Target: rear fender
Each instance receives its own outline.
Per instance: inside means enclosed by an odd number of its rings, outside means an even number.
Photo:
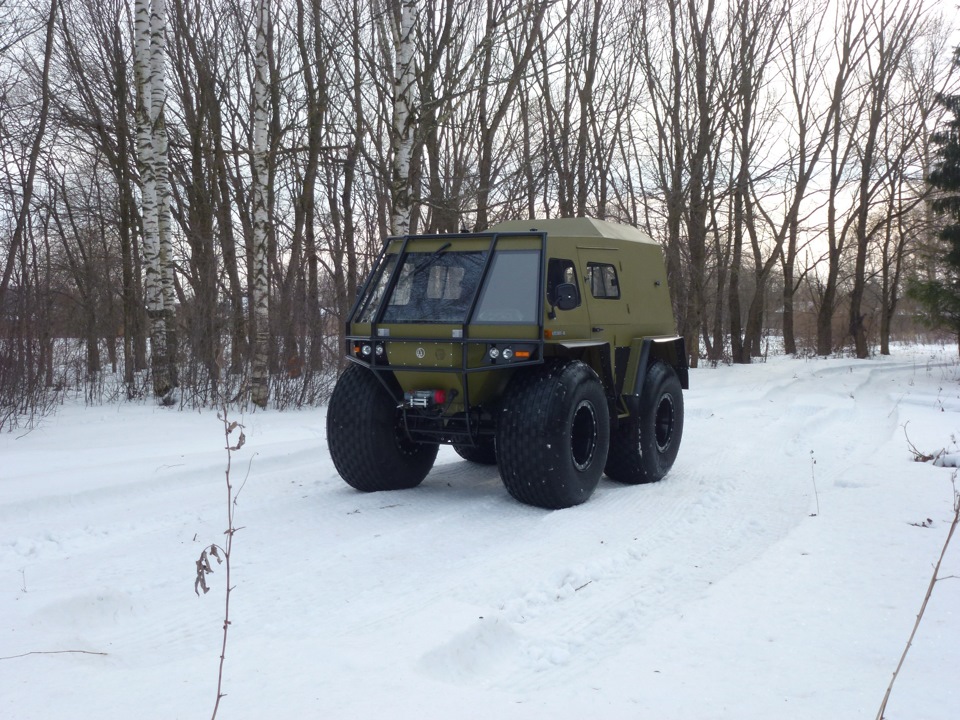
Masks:
[[[655,362],[662,362],[673,368],[684,390],[689,389],[689,375],[684,338],[677,336],[672,337],[635,339],[631,345],[630,359],[626,368],[623,386],[622,398],[631,416],[637,417],[639,412],[640,398],[648,368]]]
[[[567,341],[552,345],[555,356],[579,360],[590,366],[598,375],[603,385],[608,405],[608,411],[611,419],[614,423],[618,415],[617,406],[617,387],[614,376],[614,369],[611,352],[611,347],[608,342],[584,340],[585,341]]]

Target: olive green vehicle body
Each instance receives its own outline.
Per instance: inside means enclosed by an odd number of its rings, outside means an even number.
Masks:
[[[511,400],[503,393],[514,374],[553,358],[579,359],[592,367],[604,385],[612,428],[621,420],[636,415],[646,369],[655,360],[672,366],[685,390],[688,386],[687,358],[682,338],[676,334],[662,251],[657,243],[634,227],[585,218],[504,222],[483,233],[389,237],[347,321],[347,359],[371,369],[397,402],[408,439],[420,442],[474,445],[495,434],[497,411]],[[417,306],[416,285],[421,284],[421,307]],[[566,302],[558,300],[558,292],[568,294]]]

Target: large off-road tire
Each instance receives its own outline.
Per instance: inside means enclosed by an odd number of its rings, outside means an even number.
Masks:
[[[472,462],[485,465],[495,465],[497,461],[495,442],[493,438],[484,438],[476,445],[468,445],[454,444],[453,447],[456,453],[466,460]]]
[[[338,472],[347,483],[358,490],[367,492],[413,488],[420,484],[433,466],[439,445],[415,443],[406,438],[400,425],[396,404],[372,372],[352,363],[338,379],[327,409],[327,436],[329,452]]]
[[[565,508],[585,502],[594,491],[602,474],[608,451],[610,422],[607,403],[601,381],[592,368],[580,361],[552,361],[542,366],[518,373],[507,387],[499,420],[496,438],[497,460],[502,481],[510,494],[521,502],[549,509]]]
[[[605,471],[609,478],[623,483],[636,484],[659,481],[671,468],[677,455],[682,436],[684,411],[681,384],[673,368],[661,362],[656,362],[649,367],[644,381],[639,404],[639,417],[621,422],[619,428],[612,433]]]

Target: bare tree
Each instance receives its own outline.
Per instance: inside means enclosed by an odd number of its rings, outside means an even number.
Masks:
[[[764,117],[763,89],[767,82],[782,26],[789,11],[788,7],[778,2],[761,0],[755,4],[747,0],[738,5],[733,17],[732,42],[733,55],[731,64],[734,76],[733,109],[731,123],[734,130],[735,165],[737,172],[733,190],[733,244],[729,293],[732,355],[735,362],[749,363],[752,355],[759,354],[766,283],[776,263],[783,236],[778,237],[774,249],[764,257],[758,224],[758,208],[757,187],[763,181],[754,165],[762,160],[767,138],[762,136],[770,133],[770,116]],[[754,261],[754,288],[747,315],[745,338],[741,334],[741,318],[739,276],[744,233],[749,239]]]
[[[487,0],[484,35],[479,50],[479,86],[477,90],[477,124],[479,152],[477,175],[477,204],[475,230],[485,230],[489,222],[491,193],[494,185],[494,156],[497,152],[503,124],[509,111],[514,109],[514,101],[538,43],[543,43],[542,25],[545,12],[551,3],[543,0],[524,4],[519,11],[510,12],[510,4],[499,0]]]
[[[758,202],[758,209],[773,233],[778,247],[783,281],[782,294],[784,350],[789,354],[796,354],[797,348],[794,320],[794,303],[796,292],[805,275],[797,266],[799,254],[807,242],[801,240],[801,225],[807,223],[812,212],[807,210],[811,181],[830,137],[835,116],[830,105],[828,110],[821,109],[818,89],[824,77],[826,63],[820,56],[818,41],[827,16],[824,3],[818,1],[802,7],[801,12],[788,14],[785,25],[787,36],[783,50],[778,59],[782,66],[781,73],[787,81],[791,101],[782,121],[790,130],[788,151],[783,161],[783,204],[787,208],[780,222]]]
[[[876,250],[880,279],[880,353],[889,355],[892,328],[901,297],[903,281],[908,272],[915,275],[923,272],[920,266],[925,240],[932,228],[928,214],[930,189],[926,182],[930,156],[928,128],[937,126],[937,114],[944,112],[937,100],[938,94],[946,92],[953,75],[954,65],[943,68],[941,62],[948,44],[948,24],[943,17],[935,17],[928,21],[904,59],[902,76],[891,91],[897,96],[890,100],[892,109],[885,121],[881,149],[882,164],[889,168],[881,194],[886,202],[880,209],[881,226],[876,233]]]
[[[690,335],[686,309],[687,288],[682,231],[683,216],[686,203],[686,187],[684,181],[684,168],[689,142],[685,126],[685,82],[689,76],[685,42],[686,28],[682,26],[682,4],[677,0],[665,0],[663,9],[657,14],[655,6],[641,2],[634,11],[639,17],[637,60],[642,69],[644,82],[647,86],[648,114],[652,129],[644,143],[654,166],[651,172],[663,210],[663,230],[669,285],[680,332],[686,337]],[[700,355],[695,344],[686,348],[692,363]],[[652,235],[658,235],[649,219],[646,224]],[[644,193],[644,200],[651,202],[653,198]],[[660,12],[667,16],[661,19]]]
[[[6,294],[10,284],[16,258],[24,244],[39,159],[45,139],[51,100],[50,77],[54,40],[54,31],[58,10],[59,0],[50,0],[49,11],[46,17],[44,48],[40,87],[40,101],[36,119],[36,127],[23,170],[23,179],[21,189],[21,195],[6,260],[0,280],[0,307],[3,307]]]
[[[872,32],[871,48],[866,55],[866,69],[863,126],[858,139],[859,167],[853,228],[856,245],[856,257],[849,311],[850,322],[849,331],[853,338],[857,357],[866,358],[869,354],[866,330],[861,309],[866,282],[866,259],[871,238],[870,211],[878,192],[887,180],[902,164],[902,157],[914,145],[913,138],[906,138],[889,163],[879,163],[878,154],[884,120],[890,112],[891,89],[897,77],[901,63],[914,41],[926,10],[923,3],[895,1],[889,6],[881,2],[878,8],[868,6],[865,21]]]
[[[819,308],[817,316],[817,354],[828,355],[833,351],[833,319],[836,306],[842,256],[846,242],[846,230],[838,225],[842,189],[855,149],[856,123],[851,119],[860,117],[863,107],[862,102],[852,97],[849,91],[854,72],[867,53],[868,43],[858,0],[845,0],[837,6],[836,35],[834,42],[836,68],[829,94],[830,103],[827,115],[829,168],[828,172],[826,233],[828,242],[826,275],[819,293]]]
[[[684,312],[685,338],[692,368],[698,365],[700,338],[704,329],[706,250],[706,241],[709,211],[708,200],[713,193],[712,184],[710,154],[719,150],[716,132],[718,111],[726,102],[724,98],[718,98],[714,92],[725,84],[710,77],[721,69],[716,65],[714,0],[705,0],[702,6],[694,0],[688,0],[687,9],[692,40],[691,58],[694,87],[693,94],[696,112],[690,123],[691,143],[685,163],[689,173],[689,193],[687,219],[687,238],[689,261],[686,307]]]
[[[140,218],[136,193],[136,157],[134,136],[129,117],[133,103],[129,79],[132,52],[123,29],[129,29],[127,7],[123,2],[97,3],[87,1],[61,6],[60,40],[57,61],[62,89],[54,99],[54,107],[60,122],[62,138],[70,137],[73,144],[81,147],[104,163],[112,178],[116,194],[116,207],[101,207],[101,214],[116,231],[120,243],[124,380],[129,395],[136,394],[135,373],[147,368],[146,325],[144,320],[139,241]],[[64,154],[63,165],[69,166],[77,155],[75,149]]]

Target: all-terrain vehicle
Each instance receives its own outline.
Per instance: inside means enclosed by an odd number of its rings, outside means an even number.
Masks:
[[[605,472],[611,480],[632,484],[661,480],[673,464],[682,438],[684,389],[689,385],[684,340],[676,334],[661,248],[649,236],[630,226],[580,218],[506,222],[481,233],[392,237],[387,240],[349,316],[346,329],[348,365],[337,383],[328,406],[327,433],[330,454],[343,480],[363,492],[417,487],[433,467],[440,443],[450,444],[467,461],[497,465],[506,490],[520,502],[556,510],[587,501]]]

